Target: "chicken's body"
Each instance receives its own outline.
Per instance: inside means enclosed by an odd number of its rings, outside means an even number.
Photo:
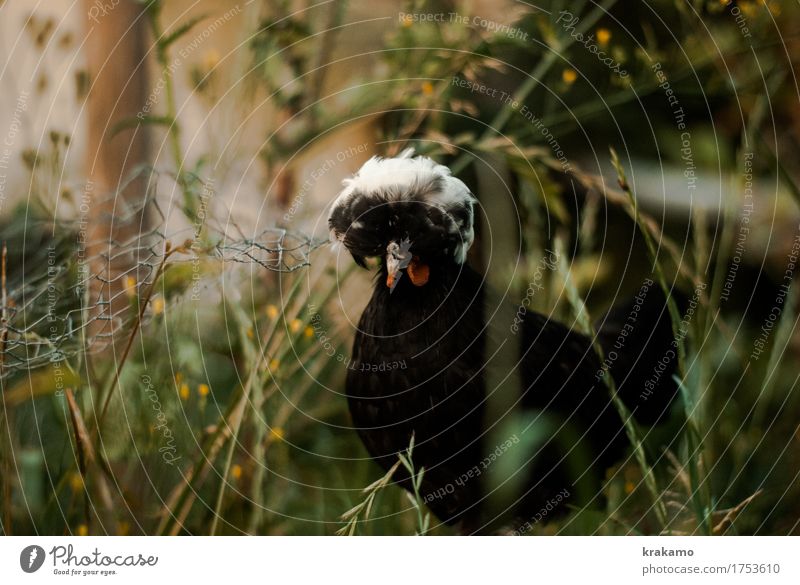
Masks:
[[[354,368],[348,372],[347,393],[354,424],[371,455],[386,469],[397,461],[397,454],[408,447],[411,435],[415,434],[414,464],[425,468],[423,497],[443,488],[479,462],[482,451],[481,430],[483,424],[485,387],[482,369],[484,363],[483,298],[479,276],[469,269],[460,270],[454,264],[452,270],[440,272],[423,288],[416,287],[407,279],[402,279],[394,292],[383,286],[377,286],[361,318],[353,349]],[[479,500],[479,487],[475,482],[466,489],[455,490],[446,497],[429,501],[430,507],[443,520],[459,521],[458,514]],[[359,371],[358,363],[373,364],[390,363],[395,360],[401,361],[408,367],[365,375]],[[452,294],[454,285],[458,287],[458,294]]]
[[[361,317],[353,348],[353,367],[348,370],[347,393],[353,423],[371,456],[386,470],[393,465],[415,436],[414,465],[425,470],[419,496],[443,522],[459,525],[464,533],[493,532],[527,522],[558,493],[570,493],[573,506],[582,506],[600,494],[602,475],[626,450],[628,443],[622,419],[601,376],[601,362],[588,337],[534,312],[523,312],[522,322],[513,328],[487,299],[483,278],[463,260],[471,237],[472,210],[460,214],[471,222],[450,221],[441,214],[458,217],[458,210],[425,200],[432,190],[415,180],[406,191],[412,195],[359,197],[357,189],[340,197],[330,219],[332,234],[346,245],[357,261],[384,249],[389,250],[368,306]],[[628,408],[646,413],[647,422],[653,422],[669,405],[676,392],[668,370],[645,402],[641,397],[644,382],[673,339],[663,296],[653,286],[646,303],[636,309],[634,323],[624,323],[631,306],[617,309],[599,333],[600,344],[615,353],[609,370]],[[504,352],[511,352],[513,376],[501,370],[499,378],[516,385],[516,397],[501,396],[500,386],[488,385],[497,358],[487,341],[497,342],[499,330]],[[504,455],[516,468],[503,470],[491,453],[504,453],[502,428],[514,433],[514,454]],[[402,275],[402,269],[415,261],[427,270],[424,282]],[[490,494],[490,486],[512,482],[516,489]],[[395,478],[410,489],[408,477],[401,472]],[[621,328],[626,329],[621,349],[619,344]]]

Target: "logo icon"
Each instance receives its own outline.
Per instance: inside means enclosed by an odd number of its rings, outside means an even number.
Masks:
[[[30,545],[23,549],[20,555],[20,565],[23,571],[27,573],[33,573],[40,569],[45,560],[45,552],[43,548],[37,545]]]

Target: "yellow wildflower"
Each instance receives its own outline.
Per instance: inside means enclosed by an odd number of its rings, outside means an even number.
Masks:
[[[576,81],[577,77],[577,72],[572,69],[565,69],[562,73],[562,79],[566,84],[570,85]]]
[[[190,389],[188,384],[184,383],[180,385],[179,394],[181,398],[181,399],[186,400],[189,398],[190,394]]]
[[[758,8],[755,2],[746,1],[742,0],[739,5],[741,11],[746,17],[751,18],[755,17],[757,14]]]
[[[604,28],[597,29],[596,35],[598,43],[602,46],[606,46],[610,40],[612,35],[608,29]]]
[[[282,441],[284,438],[284,430],[280,427],[276,427],[270,429],[268,440],[269,443],[276,441]]]
[[[214,49],[206,51],[203,57],[203,65],[204,69],[209,70],[213,69],[219,64],[220,58],[219,52]]]
[[[159,315],[164,312],[165,304],[163,297],[158,297],[152,300],[152,310],[155,315]]]
[[[231,475],[235,480],[239,480],[241,478],[242,474],[242,467],[238,464],[234,464],[231,468]]]
[[[136,288],[137,282],[134,276],[128,275],[125,280],[125,290],[126,294],[130,297],[134,296],[136,293]]]
[[[69,482],[71,487],[74,492],[77,492],[82,490],[84,486],[83,478],[80,473],[76,471],[70,474]]]
[[[204,384],[200,383],[198,387],[198,394],[202,397],[206,397],[209,393],[210,390],[208,384]]]
[[[272,304],[271,304],[266,307],[266,312],[267,316],[271,319],[275,319],[278,316],[279,312],[278,307]]]

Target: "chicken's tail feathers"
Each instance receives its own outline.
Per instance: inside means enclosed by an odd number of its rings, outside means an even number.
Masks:
[[[640,423],[655,424],[668,414],[678,393],[678,385],[674,378],[678,364],[678,342],[672,328],[667,298],[660,286],[652,280],[646,280],[636,295],[629,302],[614,306],[598,324],[598,338],[604,353],[603,372],[613,378],[622,401]],[[671,293],[680,308],[685,304],[685,299],[678,293]]]

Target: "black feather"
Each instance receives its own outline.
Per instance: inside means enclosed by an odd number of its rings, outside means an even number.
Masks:
[[[361,318],[354,343],[352,367],[348,368],[347,393],[353,423],[370,454],[385,470],[391,468],[415,436],[414,464],[425,470],[420,494],[433,512],[444,522],[460,525],[462,532],[493,532],[527,521],[558,494],[569,493],[569,503],[579,507],[596,503],[606,469],[620,459],[629,447],[625,427],[603,377],[612,376],[620,397],[641,423],[660,421],[677,394],[673,374],[677,359],[663,360],[673,349],[671,328],[663,294],[651,281],[631,303],[613,308],[598,326],[598,341],[605,355],[602,363],[590,338],[535,312],[514,309],[492,299],[481,275],[462,262],[473,237],[474,199],[465,184],[428,158],[406,156],[392,159],[371,159],[346,186],[333,205],[328,222],[333,238],[343,243],[361,266],[367,257],[385,258],[370,301]],[[401,469],[394,479],[409,489],[410,479]],[[387,279],[389,262],[395,272]],[[567,511],[562,505],[552,515]]]
[[[422,288],[403,278],[392,293],[379,280],[362,316],[353,349],[354,367],[348,372],[347,391],[352,420],[371,456],[387,470],[415,435],[414,461],[425,470],[422,492],[426,503],[443,522],[460,524],[463,530],[487,532],[528,520],[554,496],[566,489],[577,495],[576,476],[581,476],[585,501],[597,495],[605,469],[621,457],[628,445],[623,424],[598,373],[603,368],[589,338],[537,313],[527,312],[520,330],[520,378],[522,382],[520,409],[533,417],[542,412],[560,427],[526,464],[523,490],[510,502],[493,503],[486,496],[488,474],[478,480],[456,481],[484,460],[496,447],[485,430],[498,422],[487,420],[485,295],[482,277],[468,266],[451,263],[432,268],[430,281]],[[639,397],[643,383],[673,339],[663,297],[654,285],[637,316],[624,348],[615,350],[618,356],[608,370],[620,386],[619,391],[629,407],[642,411]],[[653,393],[643,412],[645,423],[657,419],[674,397],[675,389],[669,372],[661,377],[663,393]],[[630,314],[630,306],[614,308],[599,335],[602,344],[610,350],[618,340],[621,322]],[[580,466],[564,453],[569,451],[591,454]],[[380,364],[404,363],[407,367],[381,370]],[[409,488],[409,478],[401,476],[399,482]],[[572,505],[586,504],[573,497]]]

